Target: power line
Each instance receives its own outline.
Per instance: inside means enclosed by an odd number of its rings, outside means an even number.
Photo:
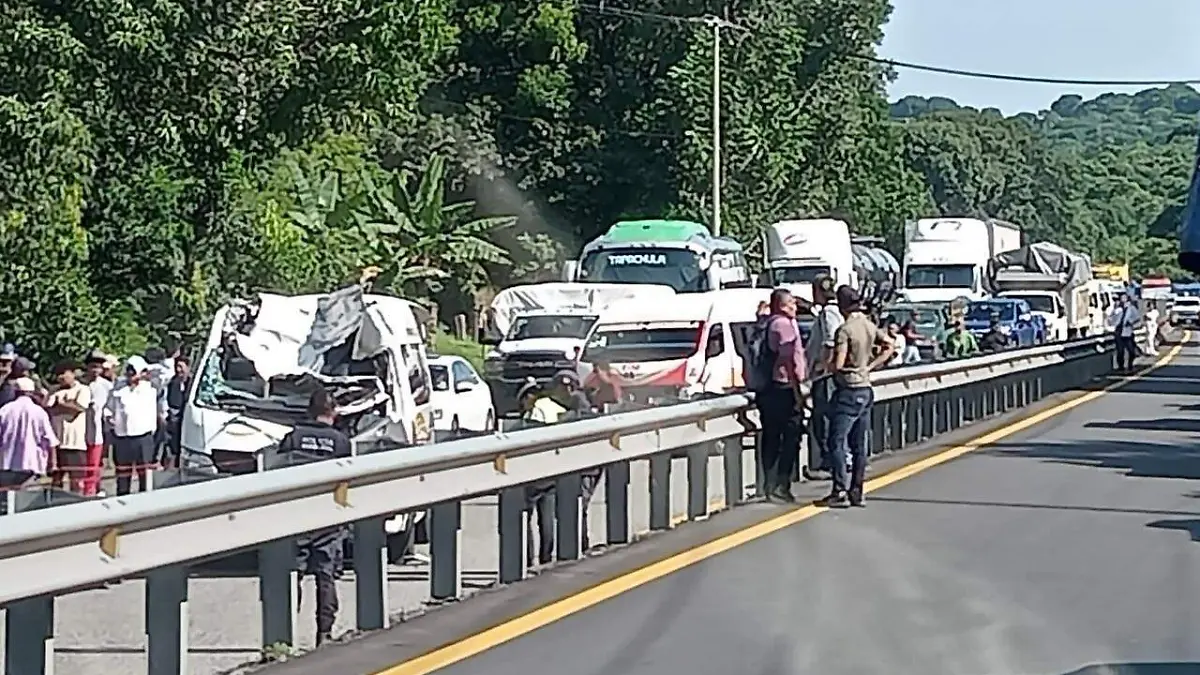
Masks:
[[[1049,84],[1072,86],[1143,86],[1147,87],[1166,86],[1174,84],[1184,84],[1195,85],[1200,84],[1200,79],[1120,80],[1076,79],[1019,75],[968,70],[921,64],[859,54],[846,53],[844,56],[899,68],[927,72],[972,78],[1014,82]]]
[[[1000,73],[954,68],[890,59],[867,54],[841,53],[845,57],[867,61],[896,68],[976,79],[1069,86],[1098,86],[1120,87],[1130,86],[1157,87],[1177,84],[1200,85],[1200,78],[1186,79],[1109,80],[1101,79],[1082,79]],[[588,3],[575,3],[571,6],[585,11],[619,17],[643,19],[681,24],[697,24],[713,20],[713,17],[664,14],[609,6],[605,1],[598,4]],[[722,20],[722,26],[747,31],[752,29]]]

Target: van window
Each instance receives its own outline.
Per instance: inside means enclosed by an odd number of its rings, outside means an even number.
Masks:
[[[407,345],[401,345],[401,356],[408,370],[408,377],[409,385],[413,395],[415,405],[420,406],[428,403],[430,399],[430,386],[427,373],[428,369],[421,350]]]
[[[714,324],[711,329],[706,346],[705,357],[709,359],[719,356],[724,352],[724,333],[721,324]]]
[[[698,323],[693,327],[670,328],[598,329],[589,340],[581,357],[582,361],[590,363],[602,360],[614,363],[624,363],[684,359],[696,354],[699,348],[699,335],[703,328],[702,324]]]
[[[748,358],[748,346],[758,322],[756,320],[751,322],[740,322],[730,324],[732,341],[735,352],[743,359]]]

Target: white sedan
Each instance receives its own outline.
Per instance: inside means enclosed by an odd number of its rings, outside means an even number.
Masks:
[[[429,367],[433,388],[431,401],[434,411],[434,429],[440,431],[492,431],[496,424],[496,417],[490,389],[467,360],[457,356],[438,356],[429,359]]]

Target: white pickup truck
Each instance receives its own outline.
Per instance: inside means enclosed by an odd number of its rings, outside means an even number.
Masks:
[[[1177,296],[1174,300],[1173,304],[1169,311],[1169,322],[1171,326],[1200,326],[1200,297],[1188,296]]]

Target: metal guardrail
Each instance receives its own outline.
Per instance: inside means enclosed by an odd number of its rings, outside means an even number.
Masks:
[[[366,631],[388,626],[385,520],[397,513],[427,511],[431,554],[430,597],[437,601],[458,597],[461,589],[457,536],[463,500],[484,495],[499,495],[499,584],[525,578],[526,486],[553,481],[556,491],[557,560],[580,558],[581,474],[604,469],[607,545],[629,543],[629,475],[631,462],[649,461],[650,530],[670,530],[671,455],[685,449],[688,519],[709,513],[708,462],[715,446],[723,457],[725,505],[734,506],[747,500],[742,438],[756,430],[750,397],[728,396],[384,453],[356,456],[145,493],[0,516],[0,604],[7,606],[7,672],[46,673],[48,640],[52,639],[54,597],[112,580],[146,575],[148,668],[153,675],[178,675],[186,658],[186,602],[189,570],[204,561],[247,549],[257,551],[264,645],[294,642],[294,537],[336,525],[353,524],[358,627]],[[880,371],[872,376],[876,389],[871,452],[887,452],[1081,384],[1113,369],[1111,338],[1104,336],[932,364]]]

